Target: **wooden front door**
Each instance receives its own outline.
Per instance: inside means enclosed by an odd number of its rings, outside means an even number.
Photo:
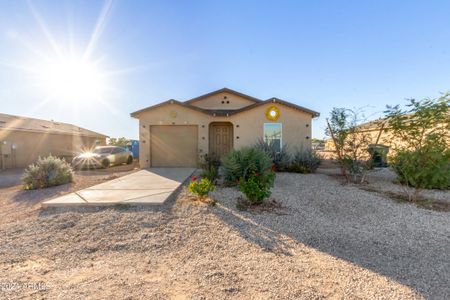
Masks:
[[[230,123],[222,123],[216,122],[218,123],[211,123],[209,130],[209,154],[216,156],[219,158],[230,151],[233,146],[233,125]]]

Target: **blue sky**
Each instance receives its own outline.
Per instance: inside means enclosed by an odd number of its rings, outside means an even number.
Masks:
[[[68,122],[113,136],[138,137],[137,121],[129,117],[129,113],[171,98],[184,100],[225,86],[262,99],[275,96],[320,112],[322,116],[313,123],[313,137],[323,137],[325,119],[333,107],[365,107],[367,118],[377,117],[387,104],[402,103],[405,98],[435,97],[450,89],[450,1],[266,1],[257,1],[20,1],[0,1],[0,112]],[[100,100],[82,99],[73,103],[62,97],[55,97],[50,88],[42,89],[42,79],[47,63],[40,63],[43,58],[54,60],[58,55],[80,57],[90,48],[88,59],[102,75],[104,87]]]

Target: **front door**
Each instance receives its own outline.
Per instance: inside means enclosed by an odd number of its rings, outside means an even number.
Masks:
[[[228,122],[216,122],[210,124],[209,131],[209,154],[221,158],[225,154],[226,154],[232,149],[233,145],[233,125]]]

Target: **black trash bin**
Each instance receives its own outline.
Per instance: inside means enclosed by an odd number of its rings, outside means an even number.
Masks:
[[[371,156],[374,168],[375,167],[386,167],[388,166],[387,159],[387,155],[389,151],[389,147],[384,145],[378,144],[370,144],[368,148],[368,150]]]

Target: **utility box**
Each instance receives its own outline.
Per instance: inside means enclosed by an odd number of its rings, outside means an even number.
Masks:
[[[10,142],[6,141],[1,141],[0,144],[0,169],[5,169],[9,167],[11,167],[12,147]]]
[[[8,141],[3,141],[1,144],[1,149],[0,153],[3,155],[10,155],[12,154],[12,150],[11,143],[7,142]]]
[[[370,144],[368,147],[368,152],[370,153],[374,167],[386,167],[388,166],[387,159],[387,155],[389,151],[389,147],[384,145],[378,144]]]

